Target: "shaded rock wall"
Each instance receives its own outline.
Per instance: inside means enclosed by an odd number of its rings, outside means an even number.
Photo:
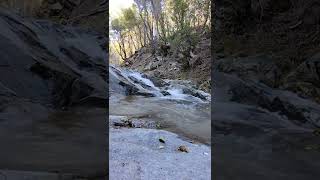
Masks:
[[[0,8],[0,142],[1,146],[0,163],[0,169],[27,170],[35,175],[34,171],[40,171],[66,173],[90,179],[105,179],[106,175],[107,161],[107,150],[105,135],[107,127],[103,125],[106,117],[108,77],[107,62],[107,54],[105,48],[107,41],[103,35],[90,30],[57,24],[44,20],[33,20],[19,16],[6,9]]]
[[[218,25],[213,34],[214,61],[219,61],[213,66],[218,65],[223,72],[252,77],[257,75],[254,79],[259,79],[269,86],[289,90],[304,97],[310,97],[319,103],[319,93],[317,73],[317,59],[316,55],[319,54],[319,31],[320,19],[319,15],[320,9],[320,5],[318,1],[314,0],[296,0],[286,1],[262,0],[258,1],[242,0],[231,1],[229,0],[218,1],[215,18]],[[268,57],[262,62],[260,57],[264,56]],[[247,59],[251,59],[249,63]],[[245,75],[246,73],[252,75]]]
[[[79,103],[84,99],[92,96],[106,99],[107,79],[107,55],[104,46],[107,40],[102,36],[92,31],[60,25],[45,21],[28,21],[1,8],[0,19],[0,40],[1,38],[0,47],[1,67],[0,71],[1,77],[7,77],[1,79],[2,86],[14,93],[18,98],[26,98],[51,104],[61,107]]]

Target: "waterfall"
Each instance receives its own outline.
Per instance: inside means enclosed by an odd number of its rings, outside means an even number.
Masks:
[[[147,76],[139,72],[123,68],[116,67],[110,64],[109,69],[109,83],[110,81],[109,87],[115,92],[120,92],[122,88],[120,84],[126,84],[127,87],[132,87],[138,90],[143,93],[147,94],[151,94],[155,97],[166,99],[182,100],[200,102],[209,102],[211,99],[211,95],[202,91],[198,90],[194,87],[191,86],[189,81],[169,80],[163,80],[166,84],[161,87],[157,87],[152,80],[148,79]]]

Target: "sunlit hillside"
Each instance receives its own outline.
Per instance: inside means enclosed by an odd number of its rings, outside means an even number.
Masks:
[[[136,1],[124,1],[121,3],[118,1],[110,1],[110,43],[111,50],[119,56],[123,60],[125,60],[134,54],[135,52],[143,47],[147,47],[152,49],[154,53],[159,46],[170,43],[173,48],[181,47],[183,41],[191,41],[191,45],[195,45],[198,40],[200,34],[207,30],[211,27],[210,23],[211,19],[210,9],[211,3],[207,0],[168,0],[146,1],[134,0]]]

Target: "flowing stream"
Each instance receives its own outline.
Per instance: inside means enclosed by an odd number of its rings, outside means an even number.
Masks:
[[[109,71],[109,114],[133,117],[141,117],[148,118],[160,125],[160,129],[167,130],[178,134],[183,138],[206,144],[210,144],[211,138],[211,98],[210,94],[204,92],[196,89],[189,81],[169,80],[161,80],[163,84],[156,86],[154,82],[145,75],[128,69],[124,69],[113,66],[109,66]]]

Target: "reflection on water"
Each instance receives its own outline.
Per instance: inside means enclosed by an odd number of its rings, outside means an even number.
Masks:
[[[85,114],[84,113],[74,112],[70,112],[58,111],[60,112],[55,112],[49,115],[47,120],[46,123],[61,129],[67,130],[71,130],[73,128],[80,128],[84,126],[83,122],[81,122]]]
[[[161,128],[178,134],[186,137],[206,144],[210,144],[211,136],[211,116],[210,111],[211,103],[197,103],[188,101],[167,99],[156,97],[126,96],[119,97],[110,99],[109,104],[109,115],[123,115],[136,117],[146,115],[148,115],[157,122],[161,124]]]
[[[34,136],[43,136],[49,138],[54,138],[63,137],[66,135],[78,134],[80,132],[85,130],[89,130],[97,124],[102,124],[105,120],[106,113],[104,112],[105,108],[81,108],[79,109],[69,109],[66,111],[59,110],[55,110],[51,112],[44,118],[39,121],[33,122],[32,127],[32,132]]]

